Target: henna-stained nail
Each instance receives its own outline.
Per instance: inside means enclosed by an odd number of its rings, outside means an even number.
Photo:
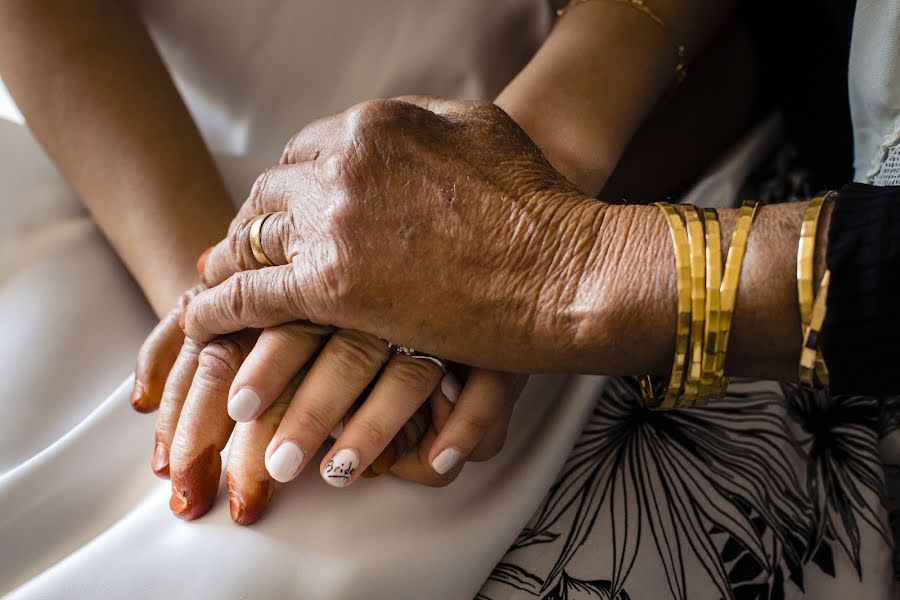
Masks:
[[[170,508],[177,517],[187,520],[195,519],[206,513],[211,507],[218,489],[220,464],[221,460],[219,454],[213,446],[209,446],[192,461],[185,470],[170,472],[172,480],[172,494],[170,500]]]
[[[142,413],[151,412],[154,408],[148,405],[149,397],[147,388],[142,382],[136,382],[129,399],[132,406],[135,410]]]
[[[205,262],[210,252],[212,251],[213,247],[211,246],[204,251],[199,257],[196,266],[198,274],[203,275],[205,268]]]
[[[238,524],[246,526],[254,523],[261,517],[271,498],[274,488],[271,480],[257,482],[249,492],[245,489],[242,493],[238,488],[237,482],[231,473],[227,471],[226,479],[229,495],[230,510],[233,521]]]
[[[163,478],[169,478],[169,451],[167,447],[160,442],[157,441],[151,463],[151,468],[156,475]]]
[[[180,329],[184,330],[185,328],[186,307],[185,306],[185,310],[183,310],[179,317],[178,326],[179,324]]]

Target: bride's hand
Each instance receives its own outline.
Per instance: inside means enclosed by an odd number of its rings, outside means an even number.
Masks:
[[[293,478],[351,409],[377,376],[377,381],[364,402],[351,417],[321,466],[325,481],[346,485],[363,473],[373,476],[389,468],[400,477],[429,485],[445,485],[456,477],[465,461],[491,458],[502,447],[509,416],[525,378],[478,370],[470,372],[456,408],[451,404],[460,388],[452,373],[438,386],[443,374],[434,363],[402,356],[389,357],[385,342],[364,334],[301,323],[291,323],[257,333],[246,330],[202,344],[183,338],[178,321],[194,290],[157,327],[142,347],[136,371],[136,386],[131,400],[137,410],[148,411],[160,405],[152,467],[159,476],[172,475],[171,509],[182,518],[197,518],[210,508],[218,490],[221,454],[234,426],[225,409],[240,421],[235,428],[226,473],[233,520],[246,525],[258,519],[267,504],[274,488],[267,466],[281,480]],[[315,354],[319,354],[308,371],[304,367]],[[283,443],[289,439],[301,453]]]

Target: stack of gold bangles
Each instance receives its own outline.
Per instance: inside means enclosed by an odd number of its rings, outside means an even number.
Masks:
[[[649,407],[665,409],[706,405],[710,398],[723,396],[728,380],[724,373],[725,359],[741,268],[749,234],[757,206],[756,202],[744,202],[740,209],[738,219],[723,268],[720,228],[716,211],[687,205],[683,207],[683,215],[668,202],[655,203],[665,214],[674,245],[677,291],[677,322],[675,354],[671,376],[662,393],[657,395],[655,382],[649,375],[640,379],[642,395]]]
[[[654,203],[664,214],[669,227],[674,248],[677,294],[676,344],[671,377],[663,384],[647,374],[640,378],[641,393],[648,407],[663,409],[705,406],[711,398],[722,398],[729,383],[724,368],[742,266],[752,223],[756,215],[757,203],[747,201],[742,204],[724,264],[722,258],[720,227],[716,210],[684,205],[680,211],[667,202]],[[833,192],[817,196],[810,202],[803,221],[798,249],[797,272],[799,306],[803,337],[799,374],[800,382],[811,387],[828,385],[828,371],[819,348],[819,335],[824,319],[830,273],[825,272],[817,295],[813,292],[815,244],[820,211]]]

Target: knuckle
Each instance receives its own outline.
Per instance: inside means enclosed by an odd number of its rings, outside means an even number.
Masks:
[[[317,437],[324,438],[333,430],[337,422],[332,416],[327,406],[323,404],[306,402],[298,406],[296,414],[292,418],[292,423],[295,428],[301,428],[309,430]]]
[[[379,119],[385,115],[390,109],[390,103],[384,100],[366,100],[353,106],[348,110],[347,117],[348,123],[353,127],[369,123]]]
[[[368,100],[351,107],[346,114],[346,132],[350,139],[364,139],[375,136],[383,139],[382,133],[391,131],[397,128],[403,121],[408,119],[410,114],[419,108],[405,102],[394,100]]]
[[[432,362],[425,360],[417,359],[405,356],[398,356],[392,359],[390,366],[390,375],[402,386],[411,390],[421,391],[425,387],[429,392],[434,386],[438,378],[438,369]]]
[[[486,434],[492,425],[492,420],[488,417],[479,413],[465,413],[458,416],[460,427],[469,434],[474,435],[480,438]]]
[[[254,208],[258,213],[261,205],[261,200],[265,194],[268,186],[272,171],[272,169],[268,169],[258,176],[252,185],[249,199],[253,208]]]
[[[248,269],[250,248],[249,237],[249,226],[248,222],[244,222],[236,228],[228,238],[227,244],[230,258],[235,265],[241,270]]]
[[[359,371],[360,365],[375,367],[380,366],[386,360],[388,353],[387,347],[385,343],[367,334],[360,332],[348,330],[341,330],[331,338],[335,345],[332,357],[337,363],[337,367],[345,372]]]
[[[279,163],[283,165],[295,162],[294,157],[295,149],[303,133],[303,129],[293,134],[289,139],[285,145]]]
[[[232,320],[239,320],[244,311],[245,290],[245,285],[244,281],[245,271],[234,275],[227,280],[224,296],[224,303],[221,307]]]
[[[314,170],[317,180],[327,182],[334,184],[340,184],[344,181],[347,174],[345,155],[342,153],[336,153],[320,159],[314,163]]]
[[[198,361],[197,377],[212,382],[230,384],[243,360],[243,351],[239,344],[231,339],[226,338],[209,343],[200,353]]]
[[[361,419],[357,422],[351,422],[351,425],[354,429],[362,438],[369,447],[378,449],[382,449],[393,439],[394,435],[389,431],[389,427],[382,421],[377,419],[368,418]]]

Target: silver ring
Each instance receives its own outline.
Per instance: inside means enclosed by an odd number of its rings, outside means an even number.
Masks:
[[[448,365],[441,359],[434,356],[419,352],[411,348],[394,344],[387,340],[384,340],[387,344],[389,351],[395,354],[402,354],[415,359],[427,360],[437,365],[445,375],[448,371]]]

